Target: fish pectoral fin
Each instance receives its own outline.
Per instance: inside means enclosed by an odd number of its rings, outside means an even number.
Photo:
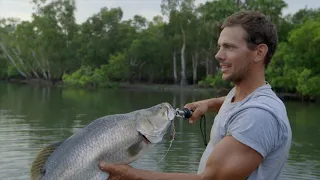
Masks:
[[[48,158],[52,153],[63,141],[61,141],[47,146],[40,150],[37,155],[34,161],[32,162],[30,172],[31,180],[40,180],[45,173],[45,171],[43,168],[44,165]]]
[[[128,152],[130,156],[134,157],[134,156],[138,155],[143,148],[143,141],[138,141],[140,142],[135,143],[128,148],[127,151]]]

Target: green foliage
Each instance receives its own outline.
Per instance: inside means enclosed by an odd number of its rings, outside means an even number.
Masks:
[[[6,74],[7,72],[6,76],[9,77],[15,77],[19,76],[19,73],[16,68],[10,65],[7,67]]]
[[[211,75],[204,78],[206,79],[199,81],[199,83],[198,84],[202,86],[216,87],[221,88],[228,88],[232,87],[232,83],[227,81],[224,81],[222,78],[222,72],[220,71],[215,75]]]
[[[69,75],[70,74],[64,74],[62,78],[64,83],[67,85],[71,86],[86,87],[115,87],[116,83],[110,82],[107,76],[107,69],[104,65],[100,68],[86,67],[82,67],[73,73]]]
[[[1,57],[1,50],[0,52],[0,79],[4,79],[8,77],[8,67],[6,59],[3,58],[5,57]]]
[[[31,21],[22,21],[14,18],[0,19],[0,78],[14,78],[37,79],[62,81],[68,85],[83,87],[111,87],[120,82],[176,83],[197,83],[202,86],[219,87],[231,87],[230,83],[222,80],[219,65],[214,56],[217,51],[217,41],[219,37],[220,27],[226,17],[240,10],[258,10],[264,13],[276,24],[280,42],[276,53],[266,71],[267,80],[277,91],[284,92],[296,93],[310,97],[319,95],[320,57],[320,9],[301,9],[297,13],[283,16],[281,12],[287,5],[284,0],[252,0],[240,1],[228,0],[210,1],[200,4],[193,0],[161,0],[162,16],[156,16],[150,21],[140,15],[136,15],[131,19],[122,21],[123,13],[121,8],[113,8],[103,7],[81,24],[77,24],[75,20],[76,0],[56,0],[52,1],[42,0],[32,0],[35,8]],[[169,21],[163,21],[166,17]]]
[[[270,83],[273,87],[281,90],[287,92],[296,92],[304,96],[312,97],[315,96],[319,96],[320,91],[319,87],[320,81],[320,48],[319,44],[320,40],[320,20],[303,20],[301,26],[297,26],[288,33],[287,41],[279,44],[278,50],[275,55],[271,62],[269,67],[266,72],[268,79]]]
[[[0,67],[0,80],[3,79],[7,78],[8,76],[7,67]]]
[[[127,64],[125,57],[126,56],[122,53],[118,53],[115,55],[111,55],[108,65],[104,65],[104,66],[106,69],[107,75],[110,79],[120,81],[124,81],[122,80],[128,79],[129,73],[128,75],[129,69],[129,64]]]
[[[300,74],[297,81],[298,81],[297,90],[300,93],[304,96],[319,96],[320,94],[320,76],[312,76],[313,72],[309,69],[304,69]]]
[[[277,52],[274,56],[267,69],[266,72],[267,81],[271,84],[273,88],[278,89],[283,92],[294,92],[296,87],[297,83],[298,72],[290,67],[291,64],[286,63],[289,62],[294,58],[290,48],[287,43],[279,43]]]

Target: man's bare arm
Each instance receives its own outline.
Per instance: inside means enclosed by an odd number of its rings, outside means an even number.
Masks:
[[[203,180],[237,180],[244,179],[250,175],[259,165],[263,160],[263,158],[258,152],[246,145],[240,142],[231,136],[227,136],[221,140],[215,147],[214,151],[210,155],[207,162],[203,176]]]
[[[141,172],[138,172],[139,176],[137,179],[133,179],[136,180],[181,180],[202,180],[202,176],[194,174],[178,173],[171,173],[155,172],[151,171],[139,170]]]
[[[207,162],[204,173],[200,175],[196,175],[179,173],[156,173],[158,172],[148,174],[148,172],[144,173],[141,171],[142,175],[148,178],[136,179],[139,180],[147,180],[145,179],[154,180],[172,180],[176,179],[195,180],[242,180],[249,176],[259,165],[262,162],[263,158],[260,154],[248,146],[243,144],[235,139],[231,136],[227,136],[217,144],[214,151],[210,155]]]
[[[104,166],[106,167],[101,169],[108,172],[118,180],[175,180],[179,179],[192,180],[237,180],[244,179],[250,175],[259,165],[262,162],[263,158],[260,154],[248,146],[243,144],[235,139],[231,136],[226,136],[217,144],[214,150],[210,155],[207,161],[205,169],[203,173],[198,175],[194,174],[178,173],[172,173],[156,172],[152,171],[135,169],[124,166]]]
[[[214,112],[218,112],[220,109],[220,108],[222,105],[226,97],[227,96],[222,96],[224,97],[213,98],[205,100],[202,100],[208,104],[208,111]]]
[[[223,97],[207,99],[190,103],[186,104],[184,107],[194,111],[194,112],[191,118],[190,116],[189,122],[192,123],[197,120],[200,119],[201,116],[208,112],[218,112],[224,101],[225,100],[225,96]]]
[[[100,162],[99,166],[101,170],[106,172],[110,175],[108,179],[109,180],[176,180],[180,179],[191,180],[201,180],[203,176],[194,174],[178,173],[172,173],[158,172],[146,170],[144,170],[132,168],[126,165],[111,165],[105,164]]]

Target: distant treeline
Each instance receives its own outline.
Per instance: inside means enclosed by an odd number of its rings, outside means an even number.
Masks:
[[[279,48],[267,70],[267,80],[278,91],[289,93],[296,93],[306,97],[320,96],[320,9],[302,9],[296,13],[283,16],[281,12],[288,5],[282,0],[267,1],[263,0],[222,0],[210,1],[196,6],[194,0],[161,0],[162,16],[155,16],[152,21],[148,21],[145,17],[138,15],[129,20],[122,20],[123,12],[121,8],[111,8],[105,7],[81,24],[77,24],[75,20],[76,2],[71,0],[57,0],[50,2],[43,0],[33,0],[35,10],[30,21],[21,21],[15,18],[0,19],[0,79],[36,79],[55,83],[62,81],[66,84],[80,86],[108,87],[120,82],[143,83],[178,84],[182,85],[193,84],[216,87],[229,87],[229,83],[221,81],[218,63],[214,56],[217,51],[217,42],[222,22],[226,17],[239,10],[258,10],[264,13],[277,25],[279,36]]]

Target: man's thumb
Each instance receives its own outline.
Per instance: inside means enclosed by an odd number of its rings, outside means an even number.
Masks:
[[[100,161],[99,164],[99,168],[103,171],[110,172],[111,174],[111,172],[115,171],[115,170],[113,166],[102,161]]]
[[[203,113],[202,112],[200,109],[196,109],[193,113],[193,114],[189,119],[189,123],[193,123],[201,117]]]

